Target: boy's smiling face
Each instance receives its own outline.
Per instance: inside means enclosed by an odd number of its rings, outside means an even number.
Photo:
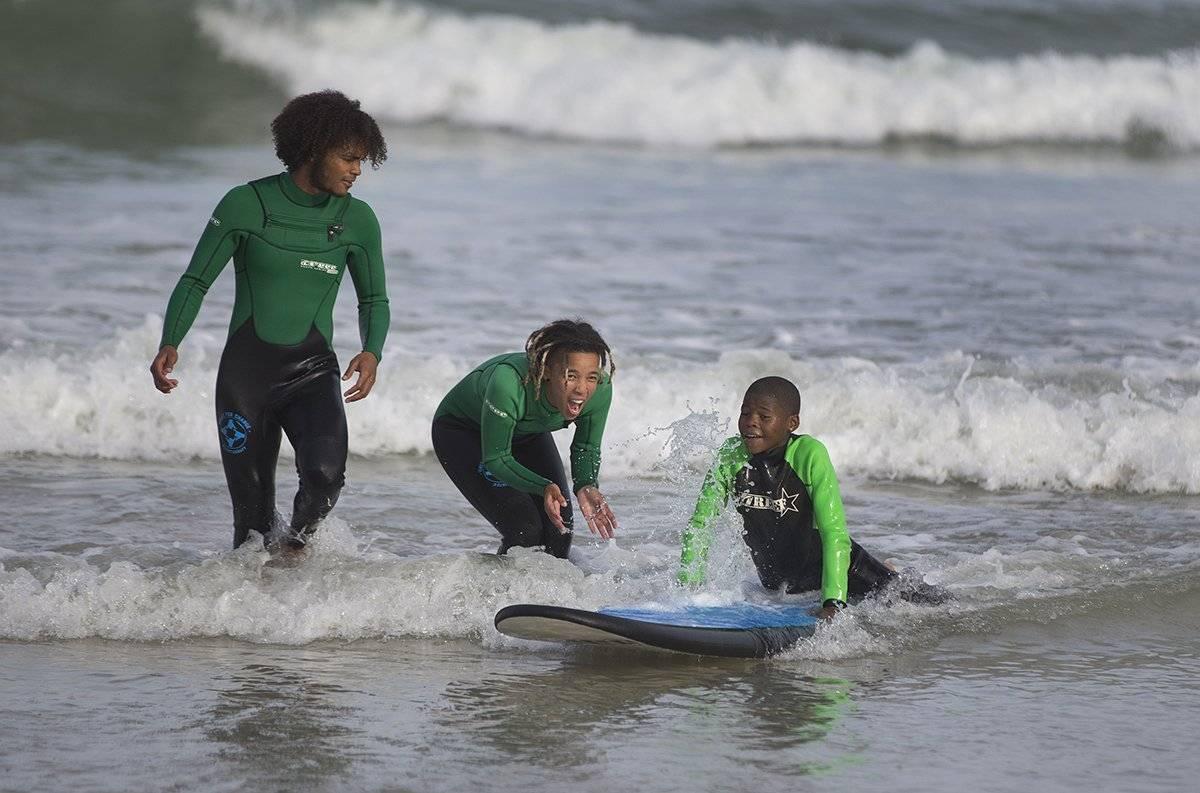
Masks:
[[[739,432],[750,454],[759,454],[773,449],[785,443],[791,434],[799,425],[799,414],[788,414],[776,399],[748,394],[742,404],[738,425]]]

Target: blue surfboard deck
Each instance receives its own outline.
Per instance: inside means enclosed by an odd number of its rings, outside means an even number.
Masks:
[[[816,603],[788,605],[743,603],[729,606],[689,606],[677,608],[642,607],[638,608],[616,607],[592,611],[538,604],[518,604],[504,607],[495,615],[495,626],[501,633],[519,638],[544,641],[602,644],[638,644],[658,649],[701,655],[759,658],[776,654],[813,634],[819,620],[810,614]]]

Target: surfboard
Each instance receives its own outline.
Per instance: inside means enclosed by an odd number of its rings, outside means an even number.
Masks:
[[[808,602],[801,604],[741,604],[726,606],[645,607],[637,608],[616,607],[590,611],[552,605],[524,604],[511,605],[498,610],[494,622],[497,630],[506,635],[538,641],[602,644],[632,644],[690,654],[732,657],[759,658],[777,654],[814,633],[818,621],[810,612],[817,604]]]

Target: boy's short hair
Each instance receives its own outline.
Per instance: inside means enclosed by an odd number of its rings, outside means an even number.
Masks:
[[[748,399],[752,397],[774,401],[789,415],[798,415],[801,408],[801,397],[798,388],[790,381],[785,378],[776,376],[767,376],[754,381],[747,389],[744,399]]]

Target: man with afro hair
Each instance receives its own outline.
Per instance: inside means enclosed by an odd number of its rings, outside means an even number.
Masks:
[[[347,427],[342,397],[349,403],[365,398],[372,390],[390,320],[378,221],[369,206],[349,193],[366,160],[377,168],[386,158],[387,148],[376,122],[355,101],[336,91],[326,90],[293,98],[271,124],[277,155],[288,170],[232,188],[219,203],[205,226],[189,265],[169,298],[159,350],[150,367],[156,389],[168,395],[179,383],[169,377],[178,360],[177,349],[193,322],[209,287],[232,258],[235,270],[235,303],[216,383],[216,415],[219,444],[233,507],[234,547],[241,546],[256,531],[265,542],[276,528],[281,550],[302,550],[319,522],[331,511],[343,486],[347,449]],[[332,309],[345,271],[349,271],[357,296],[361,347],[342,374],[332,346]],[[275,470],[282,433],[286,433],[295,451],[299,485],[290,522],[285,525],[275,511]],[[343,395],[338,382],[358,377]]]

